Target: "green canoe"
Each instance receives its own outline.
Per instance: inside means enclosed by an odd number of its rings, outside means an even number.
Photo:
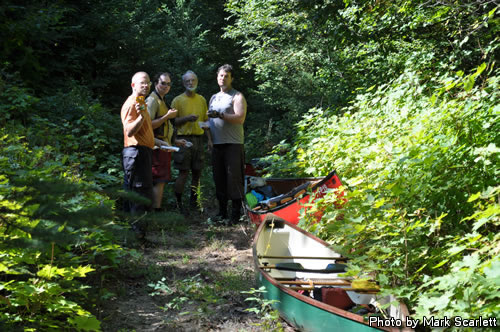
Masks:
[[[253,256],[257,274],[258,286],[265,286],[264,298],[277,301],[272,305],[288,323],[301,331],[380,331],[412,331],[404,326],[408,311],[405,305],[399,302],[392,296],[378,296],[378,287],[375,283],[340,277],[345,268],[345,258],[330,248],[328,244],[309,233],[288,222],[282,220],[262,222],[258,229],[253,242]]]

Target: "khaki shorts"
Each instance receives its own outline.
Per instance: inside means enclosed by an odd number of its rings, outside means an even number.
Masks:
[[[179,170],[201,170],[203,165],[203,149],[204,135],[179,135],[176,139],[184,139],[194,144],[188,148],[184,147],[180,147],[180,150],[178,152],[174,152],[173,157],[174,163],[174,167]]]

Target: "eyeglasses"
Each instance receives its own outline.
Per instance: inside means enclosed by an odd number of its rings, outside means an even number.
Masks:
[[[167,82],[163,81],[159,83],[163,86],[171,86],[172,84],[172,82]]]

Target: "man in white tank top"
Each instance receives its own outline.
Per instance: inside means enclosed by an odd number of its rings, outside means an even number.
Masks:
[[[244,135],[243,126],[246,116],[247,106],[245,98],[242,93],[232,88],[233,74],[233,66],[225,64],[219,68],[217,74],[217,81],[221,91],[210,98],[208,115],[210,118],[210,126],[211,142],[209,139],[209,144],[212,149],[212,155],[213,175],[216,188],[216,194],[219,204],[219,212],[217,216],[220,218],[227,219],[228,200],[232,200],[230,223],[233,224],[239,221],[241,214],[242,200],[245,194],[243,189],[244,179]]]

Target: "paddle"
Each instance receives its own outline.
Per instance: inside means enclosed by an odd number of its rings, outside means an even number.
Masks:
[[[326,286],[330,285],[335,286],[351,286],[351,288],[344,288],[345,290],[364,291],[374,291],[379,292],[380,288],[375,282],[367,280],[353,280],[350,282],[346,280],[342,280],[336,279],[338,280],[327,281],[323,281],[303,280],[292,280],[288,281],[286,280],[278,281],[282,284],[289,285],[308,285],[312,287],[315,286]]]

